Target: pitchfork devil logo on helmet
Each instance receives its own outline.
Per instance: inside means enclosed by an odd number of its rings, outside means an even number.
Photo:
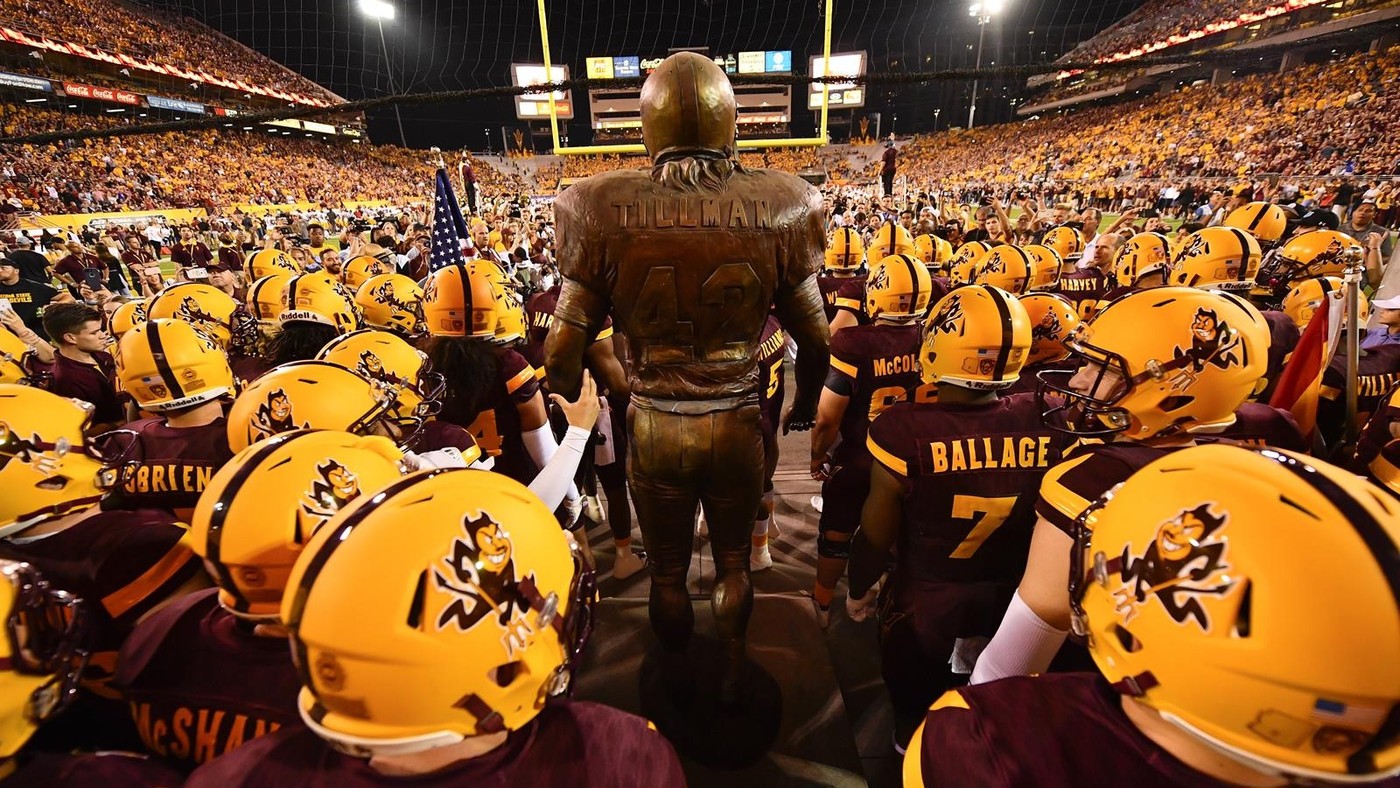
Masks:
[[[440,611],[435,625],[441,630],[453,627],[464,632],[471,630],[493,614],[495,622],[503,631],[502,643],[509,658],[526,646],[538,630],[525,615],[532,609],[526,592],[535,586],[534,574],[517,579],[513,559],[514,547],[511,536],[489,513],[482,511],[474,517],[463,516],[462,526],[466,536],[454,539],[450,554],[442,559],[448,571],[434,570],[435,586],[453,596],[452,601]]]
[[[962,333],[964,313],[960,297],[953,297],[948,299],[940,311],[929,321],[928,330],[932,333]]]
[[[1126,624],[1138,616],[1141,606],[1155,598],[1175,623],[1184,624],[1193,620],[1204,631],[1210,631],[1210,618],[1199,597],[1203,595],[1223,595],[1233,587],[1234,581],[1224,574],[1231,568],[1225,561],[1228,544],[1219,534],[1229,520],[1229,512],[1213,513],[1214,503],[1203,503],[1193,508],[1185,510],[1159,526],[1154,539],[1140,557],[1131,556],[1129,547],[1125,547],[1122,556],[1120,577],[1124,584],[1115,594],[1118,610]]]

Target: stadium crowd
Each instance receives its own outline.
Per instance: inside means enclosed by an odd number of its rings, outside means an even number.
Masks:
[[[299,93],[331,100],[332,96],[318,85],[218,33],[193,19],[115,0],[76,0],[60,5],[34,0],[2,0],[0,4],[0,23],[19,31],[170,65],[186,70],[202,70],[231,81],[241,80],[261,87]]]
[[[1218,32],[1223,24],[1236,23],[1247,16],[1261,14],[1270,9],[1284,8],[1288,14],[1297,10],[1297,4],[1278,0],[1154,0],[1149,0],[1138,7],[1120,21],[1078,45],[1059,60],[1078,63],[1108,58],[1117,54],[1135,52],[1154,45],[1168,43],[1174,37],[1181,37],[1197,31]],[[1386,5],[1393,0],[1350,0],[1331,8],[1336,16],[1346,16]]]

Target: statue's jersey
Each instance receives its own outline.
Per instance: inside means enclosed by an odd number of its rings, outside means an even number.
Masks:
[[[737,172],[717,191],[682,192],[656,183],[646,171],[628,170],[594,176],[564,192],[555,204],[561,273],[609,305],[618,331],[626,335],[632,360],[631,384],[634,395],[666,400],[704,400],[756,394],[760,386],[759,345],[768,310],[778,289],[796,287],[821,269],[825,242],[821,196],[813,187],[790,174],[768,171]],[[567,290],[555,317],[580,326],[589,324],[583,307],[570,301]]]

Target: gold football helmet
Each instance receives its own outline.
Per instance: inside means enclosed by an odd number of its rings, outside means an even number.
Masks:
[[[318,353],[317,358],[356,372],[373,381],[380,381],[394,390],[397,396],[391,414],[396,419],[425,419],[437,413],[446,386],[442,375],[434,372],[426,355],[395,334],[379,329],[362,329],[332,340]]]
[[[103,494],[98,480],[103,464],[93,456],[84,435],[92,414],[92,406],[78,400],[65,398],[41,389],[18,384],[0,384],[0,497],[0,537],[5,537],[58,516],[88,508],[98,502]]]
[[[139,325],[125,335],[119,343],[117,359],[117,376],[123,391],[132,396],[142,409],[152,412],[173,411],[205,403],[234,393],[234,380],[226,353],[193,325],[174,319],[153,319]]]
[[[526,487],[500,474],[466,469],[422,471],[392,483],[372,497],[361,496],[320,530],[298,559],[283,599],[282,617],[290,629],[293,656],[304,683],[298,702],[305,723],[338,750],[361,757],[387,752],[408,753],[455,743],[467,737],[522,729],[552,697],[566,694],[592,624],[593,576],[572,539],[557,526],[550,511]]]
[[[5,631],[0,640],[0,735],[0,758],[8,759],[16,755],[33,734],[47,721],[68,707],[77,696],[80,678],[88,658],[88,633],[90,617],[82,601],[67,592],[51,587],[37,568],[26,562],[0,559],[0,623]]]
[[[344,266],[341,273],[341,280],[349,291],[356,293],[363,284],[371,278],[379,275],[396,273],[395,266],[391,263],[374,256],[360,255],[349,260]]]
[[[925,334],[920,356],[922,380],[926,383],[945,383],[971,389],[986,390],[1003,389],[1015,383],[1027,359],[1032,340],[1030,322],[1026,310],[1014,296],[996,287],[978,284],[961,287],[944,296],[933,308],[925,325]]]
[[[172,285],[151,300],[147,309],[147,320],[172,319],[191,324],[226,350],[247,347],[257,336],[257,320],[234,298],[218,288],[203,283],[187,282]]]
[[[1033,263],[1028,253],[1018,247],[1006,243],[994,247],[977,261],[973,274],[973,282],[996,287],[1015,295],[1020,295],[1028,291],[1033,272]]]
[[[1400,536],[1400,503],[1366,481],[1312,457],[1268,448],[1207,445],[1175,451],[1148,465],[1090,507],[1077,523],[1069,593],[1076,632],[1087,635],[1090,651],[1104,677],[1119,691],[1156,710],[1163,719],[1225,756],[1298,783],[1372,782],[1400,774],[1400,740],[1395,733],[1400,707],[1400,584],[1395,565]]]
[[[1234,412],[1248,399],[1266,372],[1270,333],[1260,312],[1235,294],[1179,287],[1168,287],[1128,293],[1108,304],[1063,340],[1067,349],[1086,363],[1079,372],[1045,371],[1038,373],[1044,388],[1064,396],[1064,404],[1046,405],[1048,414],[1064,414],[1064,420],[1054,419],[1058,429],[1080,435],[1121,434],[1134,441],[1177,432],[1209,431],[1234,423]],[[1072,386],[1071,377],[1083,382]]]
[[[1051,248],[1040,244],[1032,244],[1021,248],[1030,256],[1032,273],[1029,289],[1033,291],[1053,289],[1058,285],[1062,271],[1063,261],[1058,252]]]
[[[285,308],[279,316],[279,323],[308,322],[331,326],[342,334],[357,329],[359,322],[359,312],[352,294],[330,274],[323,272],[298,275],[288,282]]]
[[[878,317],[893,319],[922,317],[928,308],[932,293],[932,279],[927,269],[921,261],[907,255],[890,255],[880,260],[871,267],[866,279],[865,308],[866,316],[873,320]]]
[[[863,241],[859,233],[850,227],[843,227],[835,231],[829,239],[825,255],[825,269],[829,271],[857,271],[865,262],[865,249]]]
[[[493,337],[497,342],[508,343],[525,337],[527,330],[525,321],[523,300],[518,289],[518,284],[495,262],[474,260],[467,263],[471,276],[483,275],[489,283],[496,300],[496,324]]]
[[[277,249],[263,249],[250,254],[245,262],[245,273],[250,281],[257,280],[272,274],[281,274],[289,276],[296,276],[302,273],[302,269],[292,257]]]
[[[1165,280],[1172,259],[1170,241],[1164,234],[1154,233],[1137,233],[1118,250],[1114,263],[1115,283],[1120,287],[1134,287],[1143,278],[1156,274]]]
[[[1042,240],[1042,244],[1054,250],[1065,261],[1073,261],[1082,256],[1086,243],[1080,231],[1072,227],[1061,226],[1052,229],[1046,233]]]
[[[275,368],[253,381],[235,400],[226,420],[230,447],[235,453],[252,444],[281,433],[296,429],[334,429],[365,435],[374,434],[384,421],[389,421],[398,396],[395,388],[381,381],[370,379],[329,361],[295,361]]]
[[[1335,308],[1344,308],[1344,281],[1336,277],[1317,277],[1294,282],[1282,303],[1282,311],[1290,317],[1301,331],[1305,329],[1325,298],[1331,298]],[[1359,322],[1364,327],[1370,316],[1370,303],[1364,291],[1359,293]]]
[[[370,277],[356,292],[355,301],[360,308],[365,322],[369,326],[396,331],[405,336],[415,337],[423,333],[425,329],[423,306],[424,289],[408,277],[394,272]]]
[[[934,272],[943,270],[953,257],[953,249],[951,243],[939,236],[929,233],[919,235],[914,239],[918,257]]]
[[[1080,325],[1081,318],[1074,306],[1066,299],[1058,294],[1033,292],[1020,297],[1020,302],[1025,309],[1031,326],[1032,342],[1025,366],[1029,366],[1064,360],[1070,353],[1064,346],[1064,339]]]
[[[707,57],[689,52],[679,52],[668,57],[647,78],[640,91],[640,112],[644,145],[654,163],[661,163],[665,160],[698,154],[732,158],[736,152],[737,106],[732,87],[723,70]]]
[[[372,494],[405,474],[404,455],[388,438],[328,430],[292,430],[243,449],[215,474],[194,509],[189,536],[190,546],[202,559],[220,589],[219,602],[233,615],[255,621],[278,622],[281,599],[298,554],[319,528],[361,494]]]
[[[1168,283],[1177,286],[1194,287],[1247,293],[1253,288],[1261,257],[1260,245],[1252,235],[1232,227],[1217,226],[1205,228],[1191,234],[1173,261]]]
[[[148,319],[146,300],[135,300],[123,303],[113,312],[109,321],[108,332],[117,341],[125,334]]]
[[[1245,231],[1254,236],[1262,248],[1273,248],[1283,237],[1287,228],[1287,217],[1282,207],[1266,202],[1251,202],[1232,211],[1224,220],[1223,225]]]
[[[264,330],[280,326],[279,316],[286,308],[287,287],[293,277],[284,273],[275,273],[263,277],[255,281],[248,289],[246,295],[248,309],[253,313],[259,324]]]
[[[1329,276],[1342,277],[1349,266],[1359,265],[1364,257],[1364,248],[1360,242],[1343,233],[1330,230],[1316,230],[1293,237],[1280,247],[1261,268],[1258,279],[1261,284],[1275,290],[1284,289],[1290,284],[1301,279]]]
[[[972,283],[975,270],[982,257],[990,251],[991,247],[983,242],[968,242],[960,246],[949,265],[949,274],[950,284],[954,287],[965,285]]]
[[[431,274],[428,279],[423,301],[428,333],[434,336],[450,336],[480,339],[495,339],[498,320],[496,294],[491,282],[480,266],[472,267],[463,262],[446,266]]]
[[[917,248],[909,231],[890,219],[877,231],[866,249],[867,259],[872,260],[878,260],[891,255],[901,254],[913,256],[917,255]]]

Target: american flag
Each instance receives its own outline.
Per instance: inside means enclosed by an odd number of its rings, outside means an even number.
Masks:
[[[467,228],[451,185],[446,169],[438,168],[436,175],[436,190],[431,248],[429,258],[429,271],[434,272],[449,265],[464,261],[460,240],[467,235]]]

